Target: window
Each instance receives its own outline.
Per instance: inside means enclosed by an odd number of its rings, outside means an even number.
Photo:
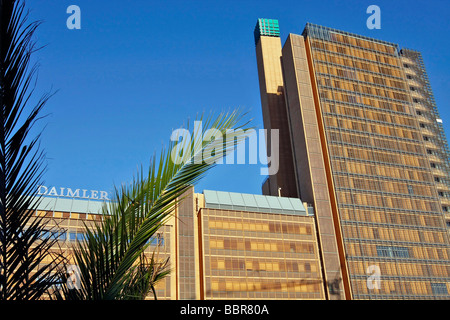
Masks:
[[[448,212],[448,207],[447,206],[443,206],[442,209],[444,212]]]
[[[380,238],[379,234],[378,229],[373,229],[373,235],[375,239],[380,239]]]
[[[86,239],[84,238],[86,238],[84,233],[82,233],[70,232],[69,235],[69,240],[72,241],[82,241]]]
[[[417,115],[422,115],[422,112],[418,110],[416,112]]]
[[[431,286],[433,294],[438,295],[447,295],[448,293],[448,291],[445,283],[431,283]]]
[[[67,236],[66,232],[63,232],[59,234],[58,239],[59,240],[61,241],[65,241]]]
[[[412,195],[413,194],[414,194],[412,186],[408,185],[408,193]]]
[[[377,255],[380,257],[401,258],[409,258],[409,253],[408,248],[404,247],[394,247],[382,246],[378,246],[376,247],[377,251]]]
[[[425,128],[425,124],[424,123],[420,123],[420,127],[423,128]]]
[[[441,191],[438,192],[439,196],[444,197],[444,193]]]
[[[423,136],[424,141],[429,141],[429,137],[425,136]]]
[[[434,163],[430,163],[430,165],[432,168],[436,168],[436,164]]]
[[[163,237],[158,234],[159,235],[150,238],[149,242],[151,245],[155,245],[164,246],[164,237]]]
[[[405,69],[406,68],[409,68],[409,65],[408,64],[404,64]]]
[[[432,155],[433,153],[431,149],[427,149],[427,154],[428,154]]]
[[[400,247],[396,248],[392,248],[394,257],[407,258],[409,257],[409,252],[407,248],[405,247]]]
[[[434,177],[434,181],[436,182],[440,182],[440,178],[438,177]]]
[[[311,272],[311,267],[310,263],[305,263],[304,266],[305,271],[307,272]]]
[[[411,86],[410,89],[412,91],[416,91],[416,89],[415,88]]]
[[[49,231],[45,230],[41,232],[40,237],[40,238],[44,240],[50,238],[62,241],[66,240],[66,232],[62,231],[58,232],[59,231]]]

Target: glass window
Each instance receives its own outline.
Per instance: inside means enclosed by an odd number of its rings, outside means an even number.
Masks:
[[[392,257],[405,258],[409,258],[409,253],[408,248],[404,247],[397,247],[381,246],[377,246],[377,255],[381,257]]]
[[[77,232],[70,232],[69,235],[69,240],[71,241],[75,241],[77,240],[76,233]]]
[[[438,295],[447,295],[448,293],[448,291],[445,283],[431,283],[431,286],[433,294]]]
[[[51,234],[51,232],[46,230],[44,231],[42,231],[40,235],[40,238],[44,240],[50,238]]]
[[[81,241],[85,240],[85,234],[83,233],[70,232],[69,235],[69,240],[72,241]]]
[[[83,233],[77,233],[77,239],[78,241],[82,241],[86,239],[85,234]]]
[[[66,239],[66,232],[60,232],[58,235],[58,240],[63,241],[67,240]]]
[[[156,245],[163,246],[164,244],[164,237],[162,237],[158,235],[158,236],[151,237],[149,241],[150,244],[152,245]]]

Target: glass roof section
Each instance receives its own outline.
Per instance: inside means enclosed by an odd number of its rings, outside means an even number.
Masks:
[[[243,211],[269,213],[299,215],[308,216],[307,212],[301,200],[297,198],[292,198],[269,196],[218,191],[205,190],[203,192],[205,199],[205,208],[216,209]]]
[[[101,214],[101,209],[104,202],[97,200],[85,200],[72,198],[58,197],[45,197],[43,196],[36,210],[48,211],[67,212],[95,214]]]

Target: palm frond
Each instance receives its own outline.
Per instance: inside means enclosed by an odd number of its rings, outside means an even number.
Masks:
[[[36,66],[30,67],[30,59],[34,49],[33,36],[40,22],[33,22],[28,24],[24,1],[10,1],[0,0],[0,103],[1,107],[0,142],[0,299],[39,299],[56,281],[54,272],[62,263],[59,257],[54,257],[55,264],[43,264],[51,255],[49,248],[56,244],[56,240],[51,238],[42,239],[41,235],[49,229],[42,217],[34,217],[39,201],[29,195],[34,194],[45,170],[44,162],[45,156],[39,147],[40,134],[33,138],[29,136],[31,130],[40,117],[41,110],[51,95],[45,95],[34,105],[30,107],[29,102],[34,90],[31,86],[37,70]]]
[[[163,149],[159,157],[154,156],[150,163],[148,174],[144,176],[142,168],[130,185],[124,185],[116,189],[111,201],[105,204],[103,211],[103,220],[92,228],[86,227],[86,240],[77,244],[74,248],[74,257],[81,274],[81,299],[135,299],[138,292],[141,299],[148,295],[148,288],[153,289],[154,283],[168,273],[165,268],[151,274],[142,271],[151,269],[143,267],[141,258],[144,252],[150,245],[149,240],[168,220],[185,192],[199,181],[209,170],[215,166],[215,162],[234,149],[237,143],[245,139],[245,134],[238,134],[234,144],[225,144],[221,139],[203,139],[208,130],[213,128],[223,135],[230,129],[246,129],[248,122],[242,123],[245,115],[237,111],[222,114],[215,118],[201,119],[204,127],[181,141],[171,141],[167,149]],[[184,148],[185,154],[181,162],[174,162],[172,153],[181,144]],[[155,260],[149,264],[154,266],[161,262]],[[204,161],[193,161],[200,157]],[[142,278],[146,274],[144,284]],[[137,275],[141,276],[138,280]]]

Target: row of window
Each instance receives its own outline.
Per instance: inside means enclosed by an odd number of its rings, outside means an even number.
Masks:
[[[373,98],[377,98],[386,99],[401,103],[409,103],[409,94],[392,90],[389,90],[371,86],[366,86],[349,82],[349,86],[343,86],[339,85],[340,88],[334,88],[330,87],[333,91],[335,96],[339,94],[339,89],[345,97],[345,100],[341,100],[347,102],[358,103],[357,97]],[[338,69],[331,75],[335,75],[339,77],[346,78],[353,81],[356,80],[356,72],[351,73],[345,70]],[[326,98],[331,99],[331,93],[323,89],[328,87],[321,87],[320,95],[322,98]],[[318,70],[324,71],[323,68]],[[334,85],[337,85],[336,81]],[[319,72],[322,74],[324,72]]]
[[[310,261],[290,261],[258,258],[257,260],[249,258],[223,257],[211,257],[211,270],[222,270],[259,271],[282,272],[304,272],[308,273],[312,272],[315,273],[319,271],[317,263]]]
[[[360,120],[361,126],[365,126],[365,132],[376,135],[402,139],[403,140],[422,141],[418,131],[415,127],[408,127],[398,124],[397,121],[390,123],[383,122],[373,119],[368,119],[372,122],[368,122]],[[341,117],[342,118],[335,121],[339,121],[335,128],[338,129],[347,129],[352,130],[354,122],[359,120],[357,119],[353,119],[346,117]],[[357,105],[353,104],[355,107],[359,107]],[[330,100],[330,102],[336,102]]]
[[[347,159],[358,160],[364,160],[386,165],[403,166],[407,168],[413,169],[418,168],[428,168],[428,162],[426,158],[417,156],[403,155],[397,152],[393,152],[374,150],[358,148],[359,147],[340,145],[329,145],[329,150],[330,154],[334,157],[338,157]]]
[[[248,240],[240,238],[238,239],[230,238],[220,239],[222,238],[211,237],[209,244],[211,249],[239,250],[251,251],[270,252],[276,252],[307,253],[312,254],[315,252],[313,243],[298,242],[280,241],[276,241],[268,242],[260,240]]]
[[[429,185],[433,181],[432,177],[428,171],[426,171],[426,167],[410,169],[399,166],[395,166],[364,160],[333,158],[332,161],[333,171],[337,174],[347,175],[348,174],[353,174],[362,176],[366,179],[380,179],[380,178],[388,180],[402,181],[408,183],[414,182],[413,183]]]
[[[294,234],[301,234],[312,235],[312,230],[311,225],[307,224],[301,224],[273,222],[259,222],[253,221],[249,222],[245,221],[238,221],[227,219],[218,219],[210,218],[209,222],[209,228],[232,230],[247,231],[254,231],[275,233]]]
[[[447,237],[446,232],[441,229],[441,232],[424,231],[411,228],[401,228],[377,227],[379,228],[361,226],[355,225],[343,225],[343,232],[346,238],[372,240],[385,240],[409,243],[436,244],[445,244],[446,238]],[[372,251],[371,255],[373,255]],[[443,258],[447,258],[447,256]]]
[[[346,80],[355,81],[366,84],[370,86],[376,85],[379,90],[383,82],[378,79],[381,78],[391,79],[398,82],[391,82],[394,86],[393,88],[397,88],[401,82],[402,83],[401,87],[396,90],[403,90],[406,94],[405,85],[401,73],[397,70],[390,68],[381,67],[370,65],[371,68],[376,70],[356,68],[351,65],[347,66],[342,64],[334,63],[318,60],[316,59],[314,63],[317,73],[327,75],[327,76],[331,75],[343,78]],[[383,88],[391,88],[383,85]]]
[[[356,299],[366,299],[370,297],[377,299],[387,298],[390,299],[393,297],[404,299],[424,299],[435,296],[448,296],[448,291],[446,283],[430,283],[414,281],[409,281],[407,282],[403,280],[397,281],[385,280],[381,279],[380,284],[380,288],[376,288],[371,289],[368,287],[366,279],[362,280],[357,279],[352,281],[352,287],[355,300]]]
[[[364,148],[368,148],[382,150],[401,152],[414,155],[421,156],[423,155],[423,149],[421,145],[416,143],[410,143],[402,141],[397,141],[392,139],[380,138],[373,136],[369,136],[363,132],[353,132],[355,131],[361,131],[363,130],[357,130],[361,128],[353,126],[353,131],[345,130],[338,131],[336,130],[329,130],[327,136],[328,142],[333,143],[337,143],[346,144],[350,146],[360,146]],[[353,122],[353,124],[357,124],[359,123]]]
[[[370,131],[370,126],[381,124],[384,126],[392,126],[396,128],[407,129],[412,129],[416,130],[416,124],[414,118],[409,115],[399,115],[394,113],[388,112],[384,109],[380,110],[371,110],[372,108],[368,106],[355,105],[355,106],[336,105],[334,106],[329,106],[324,113],[329,119],[327,125],[332,125],[333,121],[335,127],[338,119],[345,119],[353,121],[352,123],[358,124],[358,127],[353,129],[356,130],[366,132]]]
[[[335,89],[374,96],[379,96],[392,99],[404,100],[407,95],[407,91],[403,90],[404,86],[397,88],[401,83],[403,86],[403,82],[396,80],[392,80],[388,81],[383,78],[370,75],[360,75],[344,70],[337,69],[336,74],[326,74],[328,75],[319,74],[317,81],[320,86],[331,89]],[[363,81],[358,81],[359,76],[365,80]]]
[[[371,41],[367,41],[360,39],[352,37],[348,37],[348,42],[344,46],[340,46],[330,42],[321,41],[317,40],[311,40],[311,44],[313,48],[334,52],[364,59],[372,60],[374,62],[378,62],[396,66],[399,66],[399,62],[397,58],[391,57],[395,50],[392,46],[387,46],[380,44],[375,43]],[[374,50],[379,51],[376,53],[372,52],[369,50]],[[354,46],[349,48],[349,45]],[[344,42],[342,41],[336,40],[339,42]],[[340,36],[336,34],[338,37]]]
[[[339,104],[335,102],[326,104],[323,104],[323,113],[327,113],[335,115],[345,115],[350,117],[359,118],[360,120],[364,120],[367,118],[364,110],[373,110],[371,111],[377,112],[381,111],[385,114],[389,114],[393,117],[400,116],[404,116],[412,118],[409,106],[388,101],[378,100],[371,100],[373,103],[370,105],[364,105],[364,109],[360,105],[352,104]],[[395,123],[399,122],[396,119]],[[407,125],[406,122],[403,124]]]
[[[430,282],[429,278],[446,278],[450,280],[449,275],[449,267],[445,263],[435,264],[428,263],[428,261],[416,262],[406,262],[409,260],[401,259],[395,259],[388,257],[383,257],[376,260],[357,261],[353,260],[349,261],[349,267],[351,276],[357,278],[366,277],[368,273],[368,266],[377,266],[380,272],[380,276],[388,281],[398,278],[405,282],[408,282],[414,280],[420,280]]]
[[[55,231],[45,231],[41,233],[40,238],[43,239],[52,238],[59,241],[67,241],[65,240],[74,241],[85,241],[86,239],[86,234],[81,232],[75,232]],[[164,238],[159,236],[155,236],[150,238],[149,243],[152,245],[157,245],[164,246]]]
[[[384,208],[385,209],[411,210],[429,212],[441,212],[441,210],[438,206],[437,201],[431,200],[411,198],[406,196],[403,197],[399,196],[387,195],[380,192],[378,193],[373,193],[369,191],[349,190],[340,190],[338,197],[339,205],[352,205],[366,207],[372,207],[380,209]]]
[[[406,225],[410,226],[413,225],[417,227],[428,228],[442,228],[442,218],[438,215],[418,214],[406,209],[405,212],[395,212],[391,210],[383,211],[385,210],[366,209],[358,208],[356,209],[351,206],[344,206],[340,205],[339,212],[342,221],[352,223],[358,221],[363,222],[367,225],[380,226],[393,226],[397,225],[401,226]]]
[[[390,196],[407,194],[411,195],[415,195],[418,197],[434,197],[434,190],[432,186],[426,185],[410,185],[404,182],[400,182],[388,180],[382,180],[378,178],[360,177],[350,177],[346,175],[341,175],[335,174],[334,177],[335,187],[342,190],[347,189],[357,189],[360,191],[366,190],[367,191],[382,192]]]
[[[322,290],[321,280],[301,280],[297,279],[287,280],[266,280],[248,279],[242,278],[244,279],[231,279],[211,280],[211,291],[215,292],[220,291],[239,292],[256,291],[254,292],[262,291],[266,291],[272,296],[276,291],[295,292],[315,292],[320,293]]]

